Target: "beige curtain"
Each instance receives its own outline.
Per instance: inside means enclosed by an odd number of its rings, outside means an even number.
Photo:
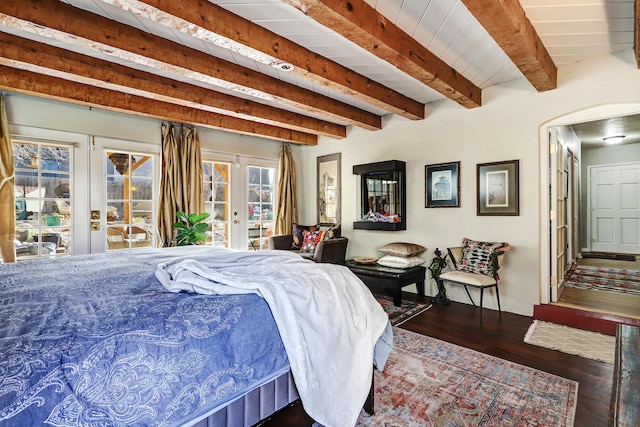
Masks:
[[[175,126],[172,124],[162,124],[162,157],[160,189],[158,205],[158,246],[163,247],[170,246],[175,237],[175,229],[172,227],[176,220],[176,215],[177,211],[182,210],[181,177],[180,176],[181,171],[179,159],[179,145],[176,136]]]
[[[195,129],[185,127],[179,132],[174,124],[162,124],[162,166],[158,215],[158,239],[160,247],[170,246],[175,239],[176,232],[172,225],[176,222],[176,213],[180,211],[188,213],[200,213],[204,211],[203,188],[203,178],[202,159],[200,143]]]
[[[4,96],[0,95],[0,256],[3,262],[15,262],[16,258],[14,241],[15,237],[15,221],[14,168],[13,149],[10,136]]]
[[[201,213],[205,210],[203,195],[203,176],[202,157],[200,143],[196,129],[192,128],[182,127],[182,137],[180,145],[180,162],[182,181],[182,210],[187,213]]]
[[[279,162],[278,194],[276,212],[275,235],[286,234],[291,234],[293,230],[293,223],[298,221],[298,213],[296,191],[296,177],[295,166],[289,144],[283,144],[280,149]]]

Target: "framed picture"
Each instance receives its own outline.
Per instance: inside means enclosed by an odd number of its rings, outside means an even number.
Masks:
[[[341,153],[334,154],[317,157],[317,222],[321,225],[328,225],[340,223],[341,204]]]
[[[452,163],[444,163],[425,166],[425,208],[450,207],[460,207],[460,173],[459,175],[460,162],[454,162]]]
[[[519,160],[511,160],[498,162],[479,164],[477,166],[477,215],[519,216]]]

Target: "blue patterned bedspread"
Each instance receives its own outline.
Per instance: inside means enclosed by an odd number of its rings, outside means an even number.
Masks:
[[[289,363],[269,307],[263,299],[254,294],[218,296],[166,292],[154,275],[158,263],[186,254],[187,248],[161,249],[111,252],[107,254],[71,257],[0,265],[0,425],[15,426],[53,425],[58,426],[170,426],[192,420],[233,399],[288,370]]]

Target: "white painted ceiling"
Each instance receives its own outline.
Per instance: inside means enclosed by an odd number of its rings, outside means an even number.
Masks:
[[[481,89],[524,77],[518,68],[459,0],[365,0],[368,4]],[[520,0],[521,4],[557,67],[634,47],[634,0]],[[209,0],[220,6],[337,63],[423,104],[443,100],[444,96],[315,21],[297,9],[278,0]],[[133,0],[63,0],[68,4],[185,45],[250,69],[381,116],[390,113],[381,108],[320,84],[280,70],[263,54],[225,47],[224,42],[203,31],[149,12]],[[180,73],[152,62],[119,54],[112,49],[96,50],[96,46],[57,36],[54,32],[25,24],[13,24],[0,18],[0,31],[41,42],[167,77],[296,112],[296,107],[282,105],[269,97],[250,91],[237,91],[191,74]]]

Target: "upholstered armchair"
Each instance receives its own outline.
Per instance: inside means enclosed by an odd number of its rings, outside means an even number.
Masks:
[[[269,236],[269,249],[274,250],[280,250],[295,251],[304,257],[320,263],[328,263],[343,264],[345,261],[348,242],[348,238],[344,237],[339,237],[327,239],[318,242],[313,252],[301,252],[300,249],[293,246],[294,239],[292,234]]]

